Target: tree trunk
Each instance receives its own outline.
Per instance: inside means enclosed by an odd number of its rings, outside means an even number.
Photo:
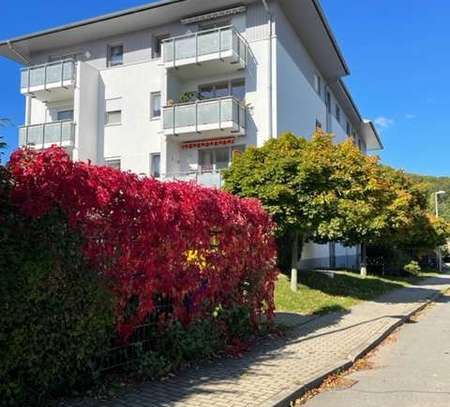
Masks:
[[[296,292],[298,289],[298,264],[299,260],[298,255],[298,242],[299,238],[298,233],[296,230],[295,232],[293,232],[292,244],[291,263],[291,274],[290,287],[292,291]]]
[[[367,275],[367,257],[366,244],[362,243],[361,246],[361,261],[360,274],[362,277],[366,277]]]

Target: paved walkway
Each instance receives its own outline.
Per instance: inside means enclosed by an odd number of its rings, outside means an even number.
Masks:
[[[375,365],[371,369],[358,371],[345,377],[347,384],[342,388],[323,393],[306,403],[306,407],[344,407],[353,406],[376,407],[450,407],[450,294],[442,297],[432,307],[421,314],[415,323],[405,325],[398,333],[398,339],[394,342],[381,347],[370,360]]]
[[[352,358],[370,343],[438,292],[450,286],[450,276],[445,275],[428,279],[413,287],[393,291],[375,300],[357,305],[350,311],[335,312],[310,320],[294,315],[286,319],[294,325],[288,337],[266,340],[254,350],[241,359],[226,359],[208,364],[196,369],[189,369],[166,381],[146,383],[112,401],[81,401],[70,406],[137,407],[161,407],[165,406],[188,407],[230,407],[286,405],[282,398],[297,389]]]

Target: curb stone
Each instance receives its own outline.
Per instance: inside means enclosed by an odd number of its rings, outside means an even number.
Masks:
[[[347,358],[331,366],[324,369],[302,383],[288,388],[283,390],[273,397],[262,404],[261,407],[289,407],[290,403],[300,398],[308,391],[318,387],[323,383],[326,378],[332,375],[349,369],[359,359],[363,357],[368,353],[375,348],[395,330],[406,322],[415,314],[422,310],[442,296],[448,289],[448,288],[432,295],[421,304],[414,307],[394,323],[389,324],[372,336],[372,338],[354,349]]]

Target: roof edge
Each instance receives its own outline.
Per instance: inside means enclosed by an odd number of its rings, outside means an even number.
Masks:
[[[188,0],[161,0],[153,3],[148,3],[144,5],[135,7],[120,11],[118,11],[79,21],[67,24],[25,35],[20,36],[5,40],[0,40],[0,47],[11,43],[27,40],[72,29],[77,28],[96,23],[110,20],[116,18],[138,13],[140,12],[158,8],[169,5],[183,2]]]
[[[323,9],[318,0],[311,0],[327,33],[327,34],[344,69],[346,75],[350,75],[350,71],[349,67],[341,50],[339,46],[336,38],[327,19],[326,15]]]
[[[374,124],[371,120],[364,120],[363,123],[370,126],[373,133],[379,145],[379,148],[377,149],[371,149],[371,151],[379,151],[384,150],[384,146],[382,142],[378,132]]]

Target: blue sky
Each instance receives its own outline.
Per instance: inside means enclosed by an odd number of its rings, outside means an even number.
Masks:
[[[447,25],[450,18],[450,3],[446,0],[428,0],[425,7],[424,0],[322,0],[322,4],[351,70],[351,76],[346,79],[363,116],[375,120],[386,149],[380,154],[385,163],[413,172],[434,175],[450,175],[448,156],[450,149],[450,128],[449,124],[450,102],[450,83],[447,79],[450,62]],[[4,39],[145,3],[137,0],[115,0],[103,1],[79,0],[75,3],[51,0],[39,1],[26,1],[26,7],[18,1],[3,0],[0,18],[0,39]],[[24,101],[19,92],[19,65],[0,58],[0,117],[9,117],[16,126],[22,124],[24,115]],[[1,130],[12,149],[17,146],[17,130],[13,128]]]

